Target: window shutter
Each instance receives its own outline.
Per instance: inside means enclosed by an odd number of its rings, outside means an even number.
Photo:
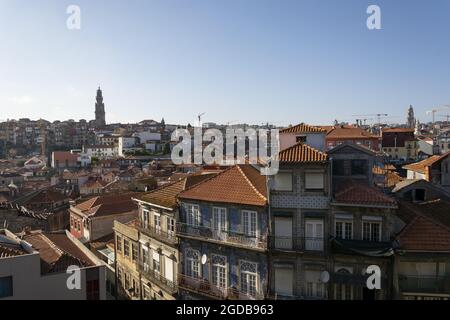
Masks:
[[[324,189],[324,177],[323,173],[306,173],[305,176],[305,188],[308,189],[315,190],[319,190]]]

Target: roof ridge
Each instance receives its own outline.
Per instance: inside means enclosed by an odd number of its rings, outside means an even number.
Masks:
[[[297,143],[287,148],[280,151],[279,153],[286,152],[284,151],[290,150],[298,146],[304,146],[312,150],[312,151],[320,153],[320,154],[328,157],[328,154],[325,152],[323,152],[303,142],[297,142]]]
[[[229,166],[229,167],[222,171],[217,174],[212,174],[210,178],[205,179],[196,184],[193,185],[186,189],[181,192],[182,194],[185,191],[193,189],[193,188],[198,186],[220,176],[226,172],[231,170],[234,166]]]
[[[243,170],[241,169],[241,165],[236,165],[236,166],[241,174],[243,175],[245,179],[256,193],[264,200],[267,201],[267,197],[266,197],[259,192],[258,190],[247,176]]]

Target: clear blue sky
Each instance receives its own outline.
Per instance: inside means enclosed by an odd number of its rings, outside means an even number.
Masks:
[[[98,85],[103,87],[108,122],[165,118],[168,123],[194,123],[198,113],[205,112],[204,121],[222,122],[235,121],[253,123],[271,122],[280,125],[301,122],[327,125],[335,119],[351,121],[353,114],[387,113],[399,117],[390,120],[404,122],[407,107],[412,104],[421,121],[432,119],[424,113],[430,108],[450,102],[450,0],[421,1],[339,0],[290,1],[246,0],[131,0],[125,1],[103,0],[0,0],[0,119],[25,117],[50,119],[93,119],[95,92]],[[69,31],[66,27],[66,7],[71,4],[80,5],[82,12],[81,31]],[[368,4],[379,4],[382,15],[382,30],[369,31],[366,26]]]

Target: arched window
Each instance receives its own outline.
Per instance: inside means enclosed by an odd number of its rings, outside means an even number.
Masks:
[[[191,249],[187,249],[185,254],[186,260],[186,275],[190,277],[197,278],[201,277],[200,276],[200,255],[199,251]]]

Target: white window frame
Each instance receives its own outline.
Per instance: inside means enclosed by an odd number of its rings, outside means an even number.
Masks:
[[[213,207],[213,216],[212,214],[213,220],[213,230],[225,232],[228,231],[228,215],[227,208],[223,207]],[[216,214],[217,214],[222,216],[221,220],[217,221]],[[219,230],[218,225],[219,222],[223,222],[223,226],[221,223],[220,228]]]
[[[214,254],[212,255],[211,256],[211,283],[212,283],[217,287],[222,289],[226,289],[228,286],[228,264],[227,257],[222,255]],[[225,265],[214,263],[214,261],[216,257],[225,260]],[[222,280],[220,271],[223,271],[224,278]],[[223,282],[223,285],[221,285],[221,282]]]
[[[150,211],[146,209],[143,209],[142,212],[142,220],[144,228],[149,228],[151,219],[150,218]]]
[[[201,224],[201,216],[200,209],[199,205],[191,204],[187,204],[186,207],[186,221],[187,225],[192,226],[200,226]]]
[[[161,214],[157,212],[153,211],[153,226],[156,231],[156,232],[160,232],[162,230],[161,223]]]
[[[185,262],[186,260],[185,269],[185,273],[188,277],[195,278],[197,279],[201,277],[202,272],[201,271],[200,252],[197,250],[193,250],[195,249],[187,248],[185,252]],[[188,253],[196,254],[197,255],[197,259],[191,258]],[[197,269],[197,274],[193,274],[195,269]]]
[[[294,176],[292,171],[279,171],[277,175],[274,176],[273,181],[273,189],[274,191],[287,192],[293,192]],[[282,187],[278,186],[281,184],[277,183],[277,176],[280,177],[283,175],[289,175],[290,181],[290,185],[287,187]]]
[[[240,291],[245,294],[249,296],[256,296],[258,293],[259,288],[258,267],[258,263],[250,261],[243,260],[239,260],[239,283]],[[242,269],[242,264],[247,264],[245,263],[254,265],[255,267],[256,272],[244,271]],[[250,277],[254,277],[253,276],[255,277],[255,291],[253,295],[251,291],[249,283]],[[246,286],[244,289],[243,282],[244,278],[246,278]]]
[[[362,222],[361,235],[361,239],[365,241],[376,242],[381,242],[382,236],[382,221],[372,220],[365,220],[365,218]],[[379,225],[379,232],[378,239],[377,241],[373,241],[371,235],[373,231],[372,229],[372,225],[376,225],[374,224]],[[370,225],[370,233],[369,240],[366,240],[364,237],[364,224],[367,223]]]
[[[352,240],[354,236],[354,225],[353,220],[343,219],[339,219],[339,218],[335,220],[335,226],[334,234],[336,238],[346,240]],[[338,238],[337,233],[337,225],[338,223],[342,223],[342,237]],[[351,225],[351,234],[349,238],[346,237],[347,229],[346,223]]]
[[[257,238],[259,234],[258,225],[258,213],[257,211],[247,210],[242,210],[242,230],[245,235],[251,237]],[[254,221],[255,229],[256,230],[252,230],[252,224],[253,226],[252,219],[254,216]],[[247,219],[246,219],[245,215],[248,215],[248,222],[246,223]]]
[[[175,219],[170,217],[166,217],[167,225],[167,233],[171,236],[175,236],[176,224]]]
[[[325,173],[322,171],[306,171],[304,175],[305,182],[304,187],[306,191],[321,191],[325,190]],[[308,175],[321,175],[322,179],[321,181],[322,185],[320,188],[308,188]]]

